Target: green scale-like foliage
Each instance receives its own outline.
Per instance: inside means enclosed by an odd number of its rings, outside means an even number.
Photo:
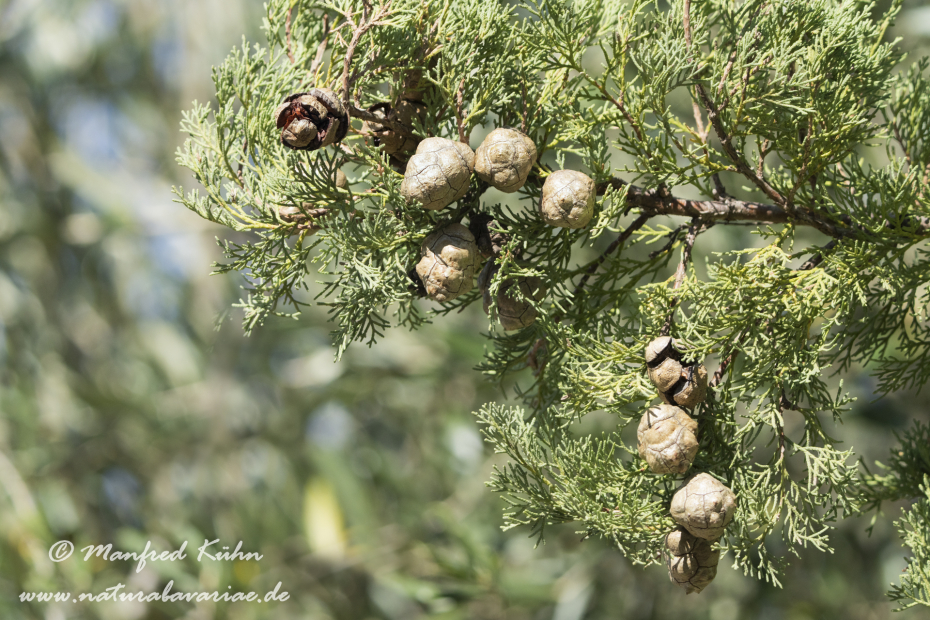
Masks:
[[[492,299],[507,275],[540,276],[549,290],[532,325],[512,333],[495,329],[482,371],[498,380],[531,376],[519,390],[524,407],[489,404],[478,414],[493,448],[511,458],[490,483],[507,498],[506,526],[529,525],[541,537],[546,524],[574,522],[587,534],[610,538],[634,563],[653,564],[672,523],[667,506],[682,476],[652,474],[621,434],[658,397],[645,375],[643,347],[665,327],[683,344],[688,360],[704,361],[715,381],[706,401],[695,409],[701,447],[691,470],[709,472],[733,489],[738,510],[720,545],[745,572],[777,583],[784,558],[772,554],[765,542],[777,535],[794,555],[807,546],[828,551],[831,524],[891,499],[924,498],[906,459],[893,462],[889,476],[861,475],[855,455],[832,434],[853,400],[843,388],[827,385],[831,374],[867,363],[879,379],[879,394],[922,386],[930,377],[926,308],[930,225],[930,92],[926,59],[900,70],[901,52],[883,37],[899,7],[876,16],[870,3],[835,0],[647,3],[640,0],[489,2],[482,0],[419,0],[310,2],[276,0],[267,4],[268,47],[242,45],[214,73],[218,102],[188,111],[182,128],[192,136],[177,156],[205,189],[177,195],[187,208],[241,233],[221,242],[229,260],[218,269],[246,275],[245,329],[309,302],[307,279],[323,274],[317,300],[331,309],[339,353],[353,341],[372,343],[391,325],[415,326],[481,301],[478,289],[426,312],[410,275],[424,237],[443,223],[494,220],[507,235],[490,288]],[[410,128],[418,135],[468,140],[475,128],[519,127],[533,139],[540,155],[527,183],[509,204],[491,204],[476,176],[466,197],[435,213],[407,205],[399,193],[402,171],[366,137],[356,112],[380,102],[396,102],[405,79],[416,70],[426,76],[426,114]],[[287,95],[313,87],[331,87],[357,115],[342,144],[311,153],[282,147],[273,111]],[[584,230],[550,229],[537,214],[543,181],[552,169],[582,168],[599,186],[595,218]],[[699,278],[689,258],[710,225],[751,224],[765,246],[719,253],[706,247],[707,275]],[[921,549],[894,597],[928,603],[926,549]],[[279,207],[326,209],[315,236],[278,216]],[[576,433],[575,423],[596,410],[616,416],[617,431],[595,436]],[[926,498],[905,517],[908,545],[925,544]],[[337,167],[349,174],[349,189],[337,188],[332,178]],[[804,430],[790,438],[785,431],[787,415]],[[878,151],[886,159],[878,168],[864,155]],[[687,216],[670,227],[653,217]],[[819,242],[798,234],[802,228],[819,232]],[[698,203],[675,197],[702,195]]]

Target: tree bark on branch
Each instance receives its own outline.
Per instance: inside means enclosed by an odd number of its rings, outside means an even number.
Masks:
[[[776,205],[734,199],[729,197],[725,200],[694,200],[670,195],[632,185],[620,179],[613,178],[597,186],[598,193],[603,194],[608,188],[619,189],[627,187],[627,204],[641,209],[644,214],[680,216],[699,219],[710,222],[752,222],[782,224],[790,223],[812,227],[835,239],[857,236],[862,232],[848,220],[840,225],[799,209],[790,212]],[[914,226],[916,235],[930,236],[930,217],[909,217],[902,223],[902,227]]]

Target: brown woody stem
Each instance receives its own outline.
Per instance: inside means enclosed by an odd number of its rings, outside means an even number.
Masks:
[[[827,235],[837,239],[859,235],[862,231],[850,225],[848,219],[842,226],[799,208],[790,212],[780,206],[750,201],[743,201],[728,197],[724,200],[693,200],[660,193],[656,190],[648,190],[629,184],[622,180],[614,178],[598,185],[598,193],[602,194],[609,188],[619,189],[628,186],[627,195],[627,205],[641,209],[643,213],[651,216],[660,215],[680,216],[700,219],[706,222],[753,222],[779,224],[792,224],[812,227]],[[930,235],[930,217],[910,217],[904,225],[915,225],[917,234]]]
[[[739,352],[738,350],[731,350],[731,352],[721,363],[718,368],[714,373],[713,377],[709,384],[709,388],[714,388],[719,385],[723,378],[723,376],[727,369],[736,358]]]
[[[288,9],[285,22],[286,48],[287,56],[291,64],[295,64],[295,59],[292,48],[291,25],[293,7]]]
[[[456,105],[456,119],[460,143],[468,144],[468,139],[466,135],[464,124],[465,114],[463,107],[463,98],[464,94],[465,78],[463,77],[460,83],[457,94]]]
[[[342,84],[344,105],[349,107],[353,85],[350,81],[350,69],[355,51],[362,36],[375,25],[379,25],[381,20],[390,13],[390,1],[379,6],[377,12],[372,16],[372,8],[369,1],[363,0],[363,10],[357,25],[349,12],[345,14],[346,19],[352,29],[352,35],[343,62]]]

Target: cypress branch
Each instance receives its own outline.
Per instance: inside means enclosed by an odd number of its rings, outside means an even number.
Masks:
[[[901,51],[882,39],[899,3],[874,20],[869,6],[849,1],[698,3],[682,0],[663,10],[648,2],[526,0],[519,17],[509,3],[480,0],[340,0],[335,3],[270,0],[264,46],[242,46],[214,71],[215,105],[195,104],[181,125],[190,137],[177,156],[204,189],[177,193],[179,203],[241,234],[220,244],[228,261],[216,269],[245,275],[245,330],[312,302],[308,279],[322,278],[314,300],[330,309],[339,355],[353,342],[375,343],[389,328],[417,326],[480,305],[512,329],[489,326],[490,345],[480,370],[493,380],[516,384],[517,407],[490,403],[477,414],[491,448],[511,458],[490,481],[508,502],[505,527],[525,526],[542,539],[547,523],[575,522],[586,537],[605,537],[634,563],[654,564],[673,528],[668,506],[683,478],[653,472],[620,434],[657,398],[679,398],[697,423],[699,448],[688,473],[707,473],[734,492],[737,510],[718,544],[745,573],[778,584],[785,562],[766,542],[776,535],[794,555],[808,545],[828,551],[830,528],[846,516],[880,509],[885,500],[908,498],[917,502],[898,526],[915,555],[908,573],[891,595],[903,605],[926,603],[925,485],[917,427],[885,474],[872,475],[834,435],[854,400],[829,374],[863,366],[876,376],[880,396],[930,383],[930,327],[927,323],[930,219],[930,59],[900,70]],[[337,90],[354,124],[340,144],[310,152],[286,149],[272,114],[287,96],[315,87]],[[462,290],[427,311],[415,270],[424,238],[453,222],[467,225],[429,251],[454,263],[456,240],[483,253],[486,262],[476,289]],[[506,126],[519,127],[538,155],[532,168],[507,161],[504,149],[481,163],[485,176],[450,184],[474,169],[472,135]],[[697,236],[714,225],[749,225],[768,242],[761,248],[702,248]],[[673,337],[680,349],[661,377],[644,359],[644,347],[662,333]],[[580,434],[572,423],[597,410],[613,416],[616,428],[600,434]],[[431,211],[405,200],[428,186],[453,202]],[[796,248],[799,227],[826,234],[828,243]],[[517,184],[502,184],[487,169],[496,165],[520,172]],[[511,192],[501,205],[488,200],[491,182]],[[425,136],[448,154],[414,153]],[[372,114],[389,108],[409,111],[409,121]],[[884,145],[888,161],[881,168],[866,156]],[[417,157],[417,179],[406,178],[404,163]],[[706,277],[687,267],[699,258],[707,258]],[[507,143],[531,159],[523,136]],[[658,216],[687,217],[686,224],[667,226]],[[334,183],[340,167],[350,176],[348,189]],[[441,157],[454,157],[456,175],[450,175]],[[362,131],[361,121],[382,125],[384,131]],[[457,270],[451,268],[442,281],[454,287]],[[670,380],[660,395],[651,377]],[[596,68],[584,60],[590,51],[602,59]],[[547,221],[539,213],[545,186]],[[395,137],[391,153],[379,137]]]

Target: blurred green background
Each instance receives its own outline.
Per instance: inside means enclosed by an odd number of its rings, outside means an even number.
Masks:
[[[395,330],[376,348],[354,347],[335,365],[324,311],[311,310],[297,321],[277,319],[246,339],[232,305],[239,296],[237,277],[208,277],[210,262],[219,258],[214,237],[228,234],[171,202],[170,186],[192,181],[174,162],[180,114],[194,100],[211,101],[210,71],[243,36],[260,42],[261,4],[241,0],[0,0],[0,619],[370,619],[447,618],[570,620],[612,618],[879,619],[893,615],[883,592],[904,566],[904,552],[888,518],[867,535],[868,518],[846,520],[833,537],[834,555],[810,551],[792,562],[781,589],[741,576],[723,558],[717,580],[702,595],[686,597],[669,583],[663,567],[635,568],[607,544],[582,538],[570,525],[549,530],[546,544],[536,549],[527,531],[500,531],[502,501],[483,487],[494,464],[502,462],[484,448],[471,411],[507,396],[473,369],[482,356],[487,321],[479,309],[446,318],[416,334]],[[927,420],[927,394],[904,394],[872,404],[872,379],[860,371],[844,378],[861,400],[837,432],[870,463],[884,457],[913,416]],[[98,592],[122,582],[132,591],[160,591],[170,579],[179,591],[268,591],[280,582],[291,598],[284,603],[21,603],[21,591]],[[180,562],[153,562],[136,574],[133,562],[50,561],[47,550],[59,539],[140,551],[149,540],[157,550],[170,550],[189,540],[188,558]],[[259,562],[196,562],[196,549],[206,537],[264,554]],[[930,8],[913,3],[891,36],[903,35],[910,50],[930,42]],[[716,228],[707,248],[757,242],[744,231]],[[903,620],[928,616],[917,608],[895,616]]]

